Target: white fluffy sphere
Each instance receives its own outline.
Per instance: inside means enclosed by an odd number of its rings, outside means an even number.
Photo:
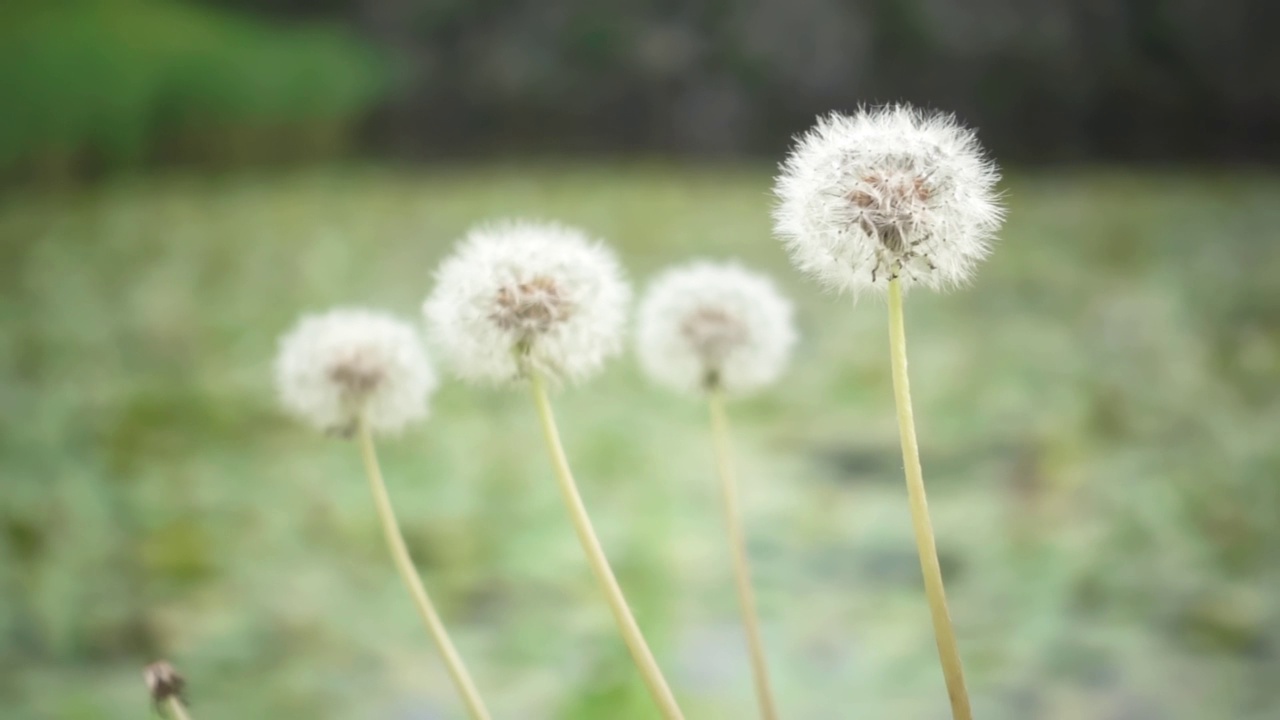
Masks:
[[[363,413],[373,431],[392,433],[427,415],[429,394],[437,387],[437,379],[414,326],[384,313],[356,308],[338,308],[322,314],[304,316],[280,341],[274,374],[281,403],[290,414],[326,432],[348,435],[354,430],[359,413]]]
[[[528,368],[556,379],[580,380],[598,371],[606,360],[620,352],[631,291],[613,251],[578,230],[555,224],[510,221],[476,227],[461,241],[454,254],[442,263],[436,274],[436,287],[422,306],[430,336],[454,373],[464,380],[503,384],[523,378]]]
[[[889,280],[897,276],[905,288],[917,283],[936,290],[958,285],[969,278],[978,262],[988,254],[990,240],[1004,219],[995,188],[999,176],[995,165],[987,159],[974,133],[958,125],[952,115],[920,112],[906,105],[863,110],[850,117],[833,112],[798,139],[776,182],[775,228],[797,268],[840,290],[886,289]]]
[[[641,368],[656,382],[680,391],[700,392],[718,388],[733,394],[749,393],[775,381],[787,366],[796,339],[791,302],[781,295],[770,278],[730,263],[697,262],[665,271],[652,281],[639,306],[636,345]]]

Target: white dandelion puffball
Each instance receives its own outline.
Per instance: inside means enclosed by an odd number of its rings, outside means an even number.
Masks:
[[[322,314],[304,316],[280,341],[275,366],[276,382],[282,406],[292,415],[324,431],[347,436],[353,432],[361,412],[374,432],[394,433],[427,414],[428,398],[438,381],[414,326],[382,312],[343,307]]]
[[[797,268],[840,290],[886,289],[890,279],[897,277],[905,288],[917,283],[936,291],[963,283],[989,251],[989,243],[1004,218],[995,188],[999,176],[996,166],[985,155],[974,132],[959,126],[952,115],[923,112],[901,105],[859,111],[853,117],[835,113],[824,117],[798,140],[776,180],[775,228]]]
[[[679,391],[694,392],[722,389],[731,394],[749,393],[775,381],[787,366],[796,339],[791,302],[781,295],[768,277],[729,263],[698,262],[668,270],[653,280],[638,309],[636,348],[641,367],[654,381]]]
[[[510,221],[477,227],[469,232],[452,255],[441,264],[436,275],[436,287],[422,306],[431,337],[453,371],[464,380],[492,383],[506,383],[522,379],[532,370],[555,379],[580,380],[598,371],[606,360],[620,352],[631,292],[612,250],[578,230],[555,224]]]

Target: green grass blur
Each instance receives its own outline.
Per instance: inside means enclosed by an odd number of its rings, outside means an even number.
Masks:
[[[11,179],[61,186],[81,179],[164,164],[222,168],[329,158],[347,149],[353,127],[388,90],[391,70],[386,58],[344,29],[315,23],[284,27],[247,15],[176,0],[9,0],[0,10],[0,173],[0,180]]]
[[[461,708],[385,552],[355,447],[296,426],[275,410],[270,369],[276,338],[302,312],[358,302],[415,317],[435,264],[469,224],[495,216],[555,217],[615,242],[636,280],[689,257],[736,257],[775,274],[797,301],[803,338],[793,370],[774,391],[730,408],[767,642],[786,718],[944,718],[946,705],[910,534],[889,381],[883,303],[825,296],[793,273],[770,233],[768,167],[584,166],[555,169],[515,166],[199,179],[161,176],[73,194],[8,195],[0,205],[0,701],[6,720],[121,720],[148,716],[141,666],[163,655],[188,676],[196,718],[461,718]],[[1252,175],[1078,173],[1017,176],[1006,185],[1010,216],[999,247],[972,287],[946,296],[908,295],[908,335],[925,470],[951,602],[977,713],[988,720],[1272,719],[1280,715],[1280,449],[1280,204],[1280,180]],[[654,717],[567,526],[527,396],[448,384],[436,398],[431,421],[382,446],[384,470],[412,551],[496,717],[630,720]],[[704,407],[648,388],[629,357],[586,386],[566,388],[555,397],[565,441],[601,536],[638,616],[691,718],[751,718],[753,710],[707,442]]]

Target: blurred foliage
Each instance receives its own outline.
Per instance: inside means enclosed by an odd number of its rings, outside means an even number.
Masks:
[[[0,599],[0,702],[6,720],[124,720],[148,713],[139,669],[162,655],[190,676],[196,718],[460,718],[448,680],[386,555],[355,448],[293,424],[275,411],[269,377],[275,339],[303,311],[359,301],[415,315],[434,266],[467,225],[496,214],[562,218],[613,240],[638,279],[691,256],[734,256],[773,273],[798,302],[803,338],[794,369],[774,391],[731,408],[766,638],[784,713],[794,719],[945,717],[946,711],[902,486],[880,302],[829,298],[795,276],[769,232],[767,169],[592,165],[572,169],[441,167],[422,177],[382,172],[207,180],[175,176],[110,184],[85,194],[9,195],[0,206]],[[945,296],[910,294],[908,329],[925,468],[954,615],[979,714],[992,720],[1271,720],[1280,715],[1280,482],[1280,307],[1277,180],[1261,176],[1094,173],[1014,176],[1008,184],[1009,226],[973,287]],[[381,446],[385,472],[414,556],[497,718],[640,719],[653,712],[591,581],[557,495],[526,396],[448,384],[436,398],[431,422]],[[753,708],[701,406],[651,389],[627,360],[554,398],[568,450],[618,576],[691,718],[750,718]]]
[[[275,27],[246,15],[169,0],[15,0],[0,8],[0,143],[0,176],[53,180],[133,167],[158,160],[192,161],[213,167],[300,157],[325,157],[340,150],[354,124],[389,87],[387,62],[341,28],[320,26]]]

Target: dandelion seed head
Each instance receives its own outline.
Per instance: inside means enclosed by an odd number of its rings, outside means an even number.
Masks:
[[[652,281],[638,308],[636,347],[641,367],[655,382],[679,391],[696,393],[718,388],[733,394],[746,394],[774,382],[786,368],[796,339],[791,303],[781,295],[769,278],[732,263],[697,262],[665,271]]]
[[[358,417],[363,412],[374,432],[394,433],[427,414],[428,398],[438,382],[415,327],[388,314],[363,309],[342,308],[303,317],[280,341],[275,367],[277,389],[282,406],[292,415],[326,432],[347,436],[353,431]]]
[[[522,379],[530,369],[557,379],[579,380],[597,372],[607,359],[619,353],[631,292],[613,251],[578,230],[556,224],[509,221],[475,228],[460,242],[454,254],[445,260],[436,273],[436,287],[422,306],[430,334],[452,371],[465,380],[488,383],[507,383]]]
[[[906,287],[918,284],[938,291],[964,283],[989,251],[990,241],[1004,218],[995,188],[999,176],[995,165],[985,155],[974,132],[959,126],[952,115],[922,112],[904,104],[862,110],[851,116],[833,113],[819,119],[814,127],[800,137],[776,179],[775,229],[798,269],[841,291],[885,290],[894,276]]]

